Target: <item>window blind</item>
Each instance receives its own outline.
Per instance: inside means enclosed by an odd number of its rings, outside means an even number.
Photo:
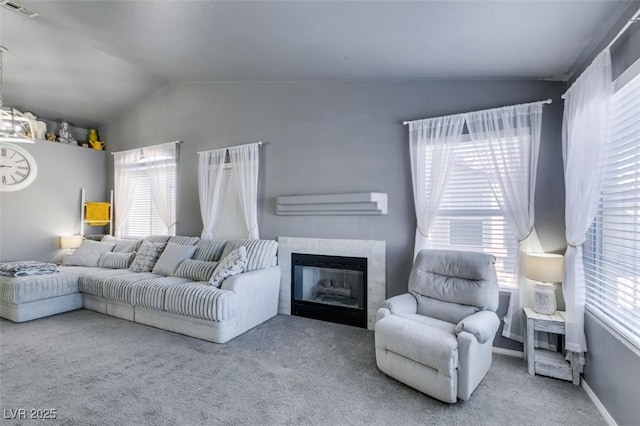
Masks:
[[[149,179],[145,172],[139,171],[137,174],[137,182],[133,197],[134,198],[130,212],[123,230],[123,236],[126,238],[143,238],[150,235],[165,235],[169,232],[161,219],[151,194],[151,189]]]
[[[587,234],[587,238],[584,248],[584,259],[586,286],[586,308],[593,313],[632,342],[635,346],[640,347],[640,76],[637,76],[613,95],[610,114],[611,126],[611,147],[605,166],[605,175],[600,202],[594,221]]]
[[[135,174],[136,184],[131,208],[125,224],[122,230],[122,236],[125,238],[143,238],[152,235],[167,235],[171,233],[160,216],[158,209],[153,199],[149,175],[147,173],[148,167],[163,167],[174,168],[173,172],[168,174],[171,184],[171,197],[175,206],[176,188],[176,160],[172,159],[154,163],[147,163],[131,166],[137,168]]]
[[[455,160],[435,222],[430,230],[427,243],[429,248],[475,251],[491,254],[496,257],[496,269],[499,285],[507,288],[516,286],[515,270],[518,251],[518,242],[511,232],[501,211],[496,197],[502,196],[499,192],[495,193],[483,171],[483,164],[486,160],[486,150],[490,149],[481,142],[472,142],[468,140],[459,143],[452,147]],[[427,153],[426,168],[430,167],[431,159]],[[507,161],[517,157],[506,155]],[[508,143],[513,146],[518,142],[513,140]]]

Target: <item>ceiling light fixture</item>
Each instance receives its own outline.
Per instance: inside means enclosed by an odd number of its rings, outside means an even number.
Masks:
[[[0,45],[0,142],[35,143],[32,128],[31,121],[20,112],[11,107],[5,107],[3,101],[3,55],[9,51],[6,47]]]

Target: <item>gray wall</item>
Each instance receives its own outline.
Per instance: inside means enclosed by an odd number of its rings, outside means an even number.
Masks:
[[[106,152],[45,141],[36,141],[36,144],[21,144],[21,146],[32,154],[37,162],[38,172],[36,180],[27,188],[14,192],[0,192],[0,261],[20,260],[57,261],[65,252],[59,249],[58,236],[78,234],[80,227],[80,189],[85,188],[87,201],[106,201],[106,160],[107,156]],[[103,233],[103,227],[91,229],[87,226],[85,233]]]
[[[560,137],[562,105],[559,98],[565,87],[563,83],[535,81],[424,81],[420,82],[241,82],[172,84],[100,130],[110,150],[120,150],[177,140],[184,140],[181,150],[177,233],[199,235],[202,227],[197,192],[197,151],[263,140],[262,181],[259,218],[261,237],[274,239],[279,236],[368,239],[385,240],[387,245],[387,295],[392,296],[406,291],[411,264],[416,220],[412,195],[407,130],[402,121],[554,98],[554,104],[545,107],[543,137],[540,156],[537,203],[538,229],[545,248],[550,251],[562,250],[564,246],[563,186]],[[387,192],[389,199],[389,213],[385,216],[276,216],[274,199],[280,195],[360,192],[362,191]]]
[[[632,349],[620,340],[612,330],[587,310],[585,317],[585,331],[588,349],[583,377],[618,425],[623,426],[637,425],[640,420],[640,406],[638,399],[640,395],[640,349]]]

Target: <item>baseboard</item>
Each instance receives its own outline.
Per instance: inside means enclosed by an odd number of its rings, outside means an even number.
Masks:
[[[525,354],[521,351],[519,351],[508,349],[496,347],[492,347],[492,352],[498,354],[510,356],[523,359]]]
[[[605,407],[598,398],[597,396],[589,386],[586,381],[582,377],[581,383],[582,387],[589,398],[593,403],[598,411],[603,417],[606,422],[610,426],[618,426],[614,419],[609,413]]]

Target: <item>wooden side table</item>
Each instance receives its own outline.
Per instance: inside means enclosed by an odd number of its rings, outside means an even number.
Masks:
[[[576,354],[572,353],[572,358],[570,362],[566,361],[562,352],[557,352],[541,349],[535,347],[535,331],[539,331],[561,335],[565,335],[565,323],[566,313],[558,310],[555,314],[549,315],[537,313],[530,308],[525,307],[524,311],[526,319],[526,338],[524,348],[525,359],[527,360],[529,374],[533,375],[537,374],[565,380],[571,381],[576,385],[580,384],[579,362]]]

